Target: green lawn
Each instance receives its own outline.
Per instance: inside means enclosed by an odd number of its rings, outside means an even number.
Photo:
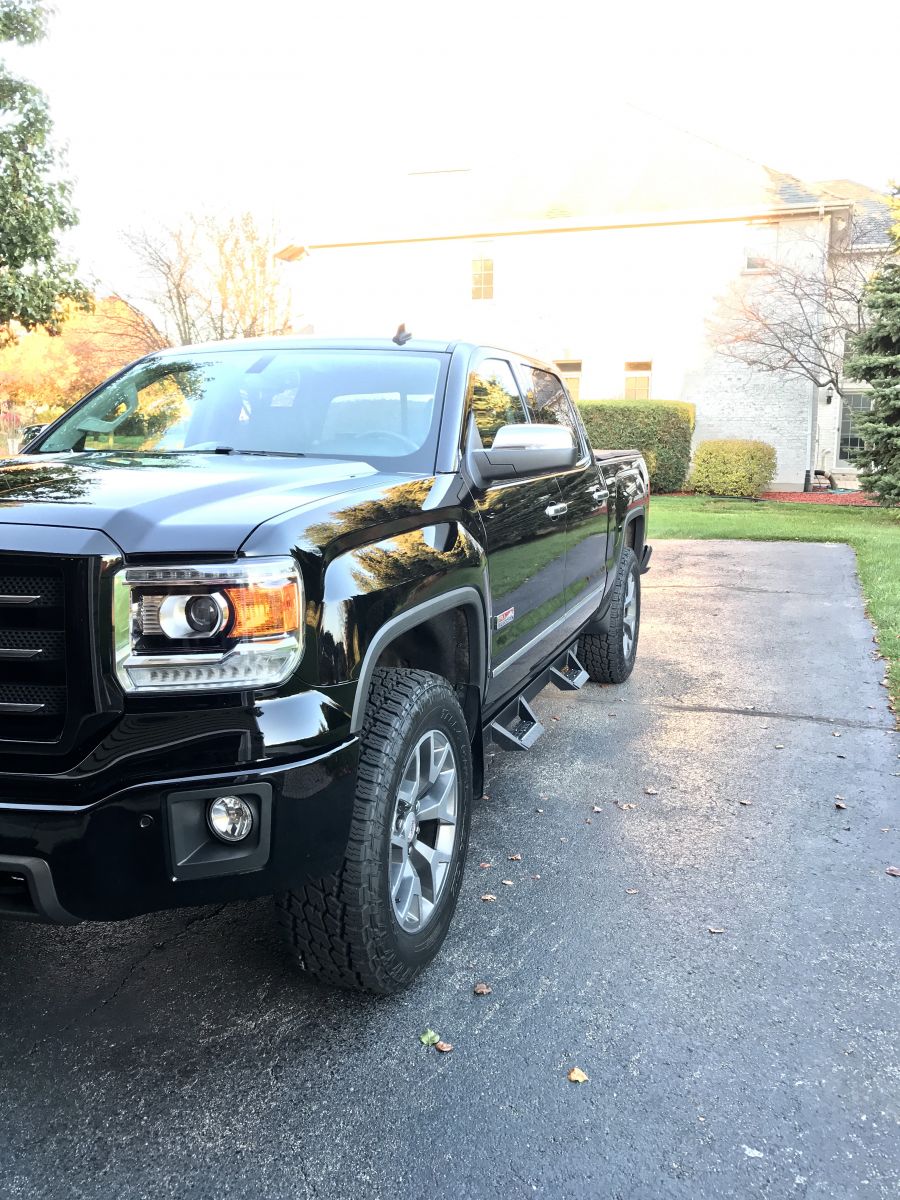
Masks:
[[[900,510],[843,507],[821,504],[734,501],[700,497],[653,497],[651,501],[649,536],[651,542],[667,538],[721,538],[849,543],[856,552],[859,574],[869,613],[878,630],[880,648],[889,665],[890,692],[893,703],[900,710]]]

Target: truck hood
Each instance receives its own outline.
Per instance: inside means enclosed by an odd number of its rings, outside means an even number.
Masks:
[[[126,554],[161,553],[234,553],[257,526],[282,513],[378,482],[379,474],[369,463],[357,461],[205,454],[173,455],[68,454],[57,456],[24,455],[0,464],[0,550],[4,546],[3,528],[9,525],[51,526],[103,531]]]

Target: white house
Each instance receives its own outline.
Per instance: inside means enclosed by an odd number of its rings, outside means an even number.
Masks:
[[[769,260],[824,263],[854,218],[871,222],[873,243],[886,241],[888,223],[883,197],[855,184],[810,185],[650,120],[630,139],[591,159],[523,162],[513,171],[503,158],[479,167],[438,169],[379,181],[362,179],[349,197],[343,184],[330,214],[311,220],[277,256],[291,265],[291,283],[311,332],[326,336],[392,333],[401,321],[418,336],[460,338],[520,349],[558,363],[572,392],[584,399],[629,398],[685,399],[697,405],[696,441],[714,437],[758,437],[775,445],[778,459],[776,489],[801,490],[811,470],[845,468],[847,481],[855,475],[847,456],[854,439],[850,412],[867,403],[863,388],[834,397],[806,380],[762,373],[720,357],[710,343],[709,322],[729,288],[752,285]]]

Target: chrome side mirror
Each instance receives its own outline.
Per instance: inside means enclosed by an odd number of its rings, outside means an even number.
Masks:
[[[502,426],[496,431],[491,448],[474,447],[468,451],[467,460],[473,479],[481,486],[493,481],[561,471],[571,468],[577,461],[577,448],[571,431],[566,425],[525,423]]]

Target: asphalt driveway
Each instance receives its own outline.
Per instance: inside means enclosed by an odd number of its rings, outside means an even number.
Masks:
[[[454,929],[442,955],[423,979],[400,998],[376,1000],[317,990],[283,953],[265,902],[68,929],[0,924],[0,1196],[7,1197],[502,1197],[895,1197],[900,1173],[898,1114],[900,880],[884,873],[900,860],[900,750],[847,546],[707,542],[659,542],[646,584],[638,670],[623,689],[589,686],[577,695],[547,691],[537,703],[549,730],[530,755],[507,755],[476,813],[468,872]],[[456,1046],[443,1057],[417,1040],[427,1026]],[[565,1076],[577,1064],[590,1078],[578,1086]],[[491,995],[473,996],[475,981],[489,982]]]

